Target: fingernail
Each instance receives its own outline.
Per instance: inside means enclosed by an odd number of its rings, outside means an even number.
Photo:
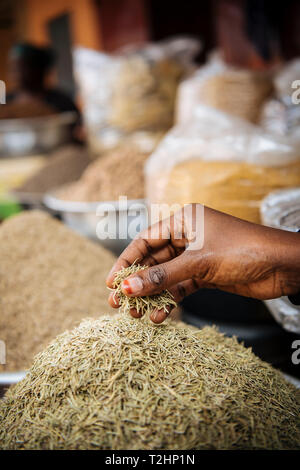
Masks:
[[[122,283],[122,290],[127,294],[138,294],[143,288],[143,282],[141,278],[139,277],[132,277],[132,278],[124,280]]]
[[[166,316],[162,310],[155,310],[157,311],[153,311],[150,318],[151,318],[152,322],[157,323],[161,323],[165,320]]]

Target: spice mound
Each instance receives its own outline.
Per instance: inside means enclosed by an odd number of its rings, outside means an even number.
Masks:
[[[131,297],[126,296],[122,291],[122,282],[130,275],[147,268],[149,266],[142,266],[138,264],[134,264],[126,268],[123,268],[115,274],[113,285],[114,289],[112,289],[120,307],[123,312],[128,313],[130,309],[134,309],[143,316],[146,314],[150,315],[155,310],[164,310],[165,312],[169,312],[169,306],[178,306],[169,290],[165,290],[159,294],[149,296]]]
[[[60,333],[77,325],[85,316],[98,317],[101,312],[109,312],[105,279],[115,260],[113,255],[100,246],[74,233],[62,224],[45,213],[36,211],[22,213],[5,221],[0,227],[0,339],[6,343],[6,365],[0,366],[0,371],[8,371],[21,370],[31,365],[34,355],[41,350]]]
[[[76,201],[94,202],[101,201],[112,201],[116,200],[121,196],[127,196],[128,199],[139,199],[144,198],[144,179],[143,168],[148,155],[135,149],[125,147],[105,154],[90,164],[78,181],[59,191],[59,197],[65,200]]]
[[[171,59],[164,59],[156,61],[147,58],[141,54],[135,54],[125,60],[121,66],[118,75],[112,84],[112,94],[111,111],[109,121],[112,126],[118,127],[128,132],[132,132],[139,129],[167,129],[172,126],[174,117],[174,110],[177,88],[180,81],[184,73],[184,69],[180,63]]]
[[[50,155],[42,168],[40,168],[24,182],[22,186],[18,187],[15,191],[19,192],[42,194],[49,190],[64,184],[72,182],[78,179],[91,161],[91,159],[87,149],[78,145],[67,145],[55,151]]]
[[[297,390],[282,377],[281,373],[259,359],[235,339],[225,337],[214,328],[206,327],[200,330],[181,323],[167,322],[159,326],[150,324],[146,319],[138,320],[123,314],[111,317],[105,316],[95,320],[86,320],[78,327],[57,337],[35,360],[30,370],[22,381],[9,389],[0,405],[0,449],[227,449],[300,449],[300,398]]]

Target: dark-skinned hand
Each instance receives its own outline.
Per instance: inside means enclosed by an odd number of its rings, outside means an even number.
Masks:
[[[300,235],[247,222],[209,208],[204,207],[204,216],[201,222],[204,235],[204,244],[197,249],[194,232],[195,218],[200,205],[194,204],[189,206],[188,216],[181,210],[169,218],[163,220],[140,233],[122,253],[113,267],[107,279],[107,286],[112,287],[115,272],[136,262],[150,267],[130,276],[122,283],[122,291],[129,296],[142,296],[160,293],[167,288],[178,302],[188,295],[203,287],[208,288],[216,288],[229,292],[258,299],[269,299],[300,292]],[[162,323],[169,314],[159,311],[153,311],[150,318],[155,323]],[[110,294],[109,303],[117,309],[118,304]],[[141,316],[133,309],[130,314],[135,317]]]

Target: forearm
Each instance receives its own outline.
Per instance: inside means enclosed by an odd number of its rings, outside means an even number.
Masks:
[[[300,293],[300,234],[281,230],[277,230],[276,239],[278,236],[277,245],[278,246],[277,253],[277,263],[283,295],[292,295]]]

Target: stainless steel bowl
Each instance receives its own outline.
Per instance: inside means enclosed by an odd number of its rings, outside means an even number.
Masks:
[[[12,157],[28,155],[32,155],[49,152],[60,145],[70,142],[71,138],[71,133],[70,126],[75,123],[77,116],[75,112],[66,112],[49,116],[19,119],[0,119],[0,157]]]
[[[26,373],[25,371],[21,371],[19,372],[0,372],[0,399],[3,397],[7,389],[12,385],[17,383],[23,379],[25,377]]]
[[[52,210],[60,215],[65,224],[80,234],[100,243],[105,247],[117,255],[121,253],[131,241],[135,233],[140,231],[147,227],[148,223],[147,207],[145,199],[123,201],[91,202],[80,202],[66,201],[59,198],[58,192],[54,191],[44,195],[44,203],[47,208]],[[106,229],[106,224],[109,219],[114,228],[109,235]]]
[[[19,371],[17,372],[0,372],[0,385],[3,386],[9,386],[13,384],[17,383],[22,380],[25,376],[26,375],[26,371]]]

